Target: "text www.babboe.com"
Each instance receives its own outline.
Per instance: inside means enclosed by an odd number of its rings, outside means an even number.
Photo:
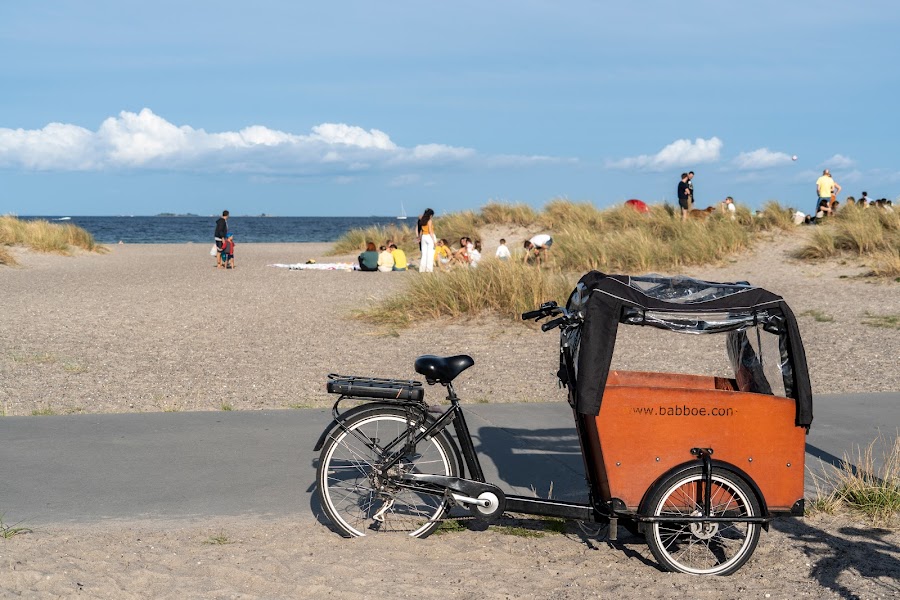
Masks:
[[[684,405],[678,406],[666,406],[654,407],[650,406],[642,407],[632,407],[633,413],[649,416],[656,416],[667,417],[671,416],[724,417],[733,416],[735,410],[731,407],[693,407]]]

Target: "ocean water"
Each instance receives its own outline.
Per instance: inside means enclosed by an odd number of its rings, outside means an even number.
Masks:
[[[98,243],[112,244],[122,241],[126,243],[212,243],[216,217],[181,216],[73,216],[64,218],[60,216],[20,216],[19,219],[42,219],[54,222],[74,224],[90,232]],[[398,224],[415,225],[415,219],[399,220],[393,217],[248,217],[232,215],[228,221],[229,232],[234,233],[236,243],[319,242],[333,242],[349,230],[379,225]]]

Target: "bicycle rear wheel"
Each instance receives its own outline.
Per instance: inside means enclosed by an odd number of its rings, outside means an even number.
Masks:
[[[400,475],[411,472],[458,477],[459,471],[453,446],[444,430],[422,441],[383,477],[381,473],[381,465],[387,455],[403,447],[402,443],[385,452],[384,448],[408,431],[407,412],[400,408],[386,406],[353,416],[340,428],[333,431],[322,448],[317,474],[318,494],[324,511],[343,536],[356,537],[375,533],[400,532],[416,537],[425,537],[440,526],[440,520],[448,509],[444,495],[411,490],[398,484]]]

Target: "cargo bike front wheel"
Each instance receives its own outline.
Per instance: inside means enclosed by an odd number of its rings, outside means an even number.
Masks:
[[[385,472],[382,467],[388,459],[403,450],[406,437],[424,431],[425,424],[411,424],[409,412],[401,408],[381,406],[350,417],[330,434],[321,451],[317,474],[319,499],[327,516],[344,536],[353,537],[386,532],[402,533],[415,537],[425,537],[439,527],[448,507],[447,499],[440,493],[418,490],[404,484],[402,476],[407,473],[433,474],[445,476],[459,476],[459,471],[454,447],[444,431],[439,431],[407,450],[399,461]]]
[[[754,551],[760,534],[760,524],[739,519],[760,517],[761,509],[755,494],[741,476],[722,468],[712,467],[710,490],[705,491],[705,479],[702,465],[693,465],[673,474],[660,483],[646,501],[647,512],[654,517],[662,517],[667,520],[650,522],[645,528],[646,539],[655,558],[666,570],[694,574],[728,575],[738,570],[750,557]],[[703,516],[705,492],[710,496],[710,516],[718,518],[734,518],[736,521],[678,521],[679,517],[697,518]]]

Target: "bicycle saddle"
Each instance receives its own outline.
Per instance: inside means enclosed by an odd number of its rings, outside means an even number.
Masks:
[[[439,383],[444,384],[450,383],[455,377],[474,364],[474,359],[467,355],[460,355],[448,357],[440,357],[432,355],[425,355],[417,358],[415,362],[415,371],[424,376],[429,384]]]

